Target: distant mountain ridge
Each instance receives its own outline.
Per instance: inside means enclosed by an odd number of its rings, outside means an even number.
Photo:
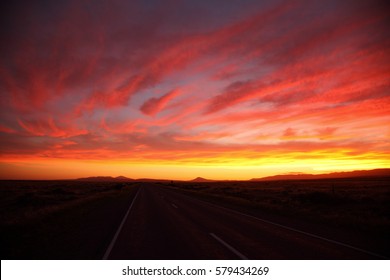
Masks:
[[[266,181],[289,180],[299,180],[322,179],[343,178],[366,177],[390,177],[390,168],[385,169],[361,170],[342,172],[336,172],[324,174],[316,174],[294,173],[276,175],[258,178],[253,178],[247,181]],[[123,176],[114,177],[110,176],[96,176],[94,177],[78,178],[77,181],[102,182],[132,182],[136,181],[141,182],[173,182],[172,180],[162,179],[154,179],[146,178],[134,179]],[[200,177],[195,178],[186,182],[208,182],[227,181],[225,180],[213,180]],[[178,179],[173,181],[179,181]]]
[[[342,172],[336,172],[324,174],[287,174],[270,176],[259,178],[254,178],[249,181],[264,181],[287,180],[299,180],[320,179],[343,178],[366,177],[390,177],[390,169],[375,169],[373,170],[361,170]]]
[[[134,181],[134,179],[129,178],[122,176],[115,177],[109,176],[94,176],[96,177],[91,177],[81,178],[75,179],[78,181],[82,181],[99,182],[123,182]]]
[[[95,176],[91,177],[88,177],[75,179],[78,181],[99,182],[162,182],[169,181],[171,180],[160,179],[156,179],[144,178],[134,179],[123,176],[114,177],[110,176]]]

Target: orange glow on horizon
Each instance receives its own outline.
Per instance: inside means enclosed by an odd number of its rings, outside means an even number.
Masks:
[[[197,158],[188,156],[175,159],[168,155],[162,160],[160,155],[160,160],[154,159],[140,161],[140,159],[82,160],[66,159],[18,158],[2,160],[1,168],[0,179],[71,179],[98,176],[124,176],[135,179],[143,178],[177,180],[190,180],[198,176],[218,180],[247,180],[255,178],[292,172],[301,172],[315,174],[329,173],[339,171],[367,170],[379,168],[388,168],[388,155],[379,155],[375,153],[367,153],[363,158],[360,154],[354,159],[347,155],[351,151],[340,151],[337,156],[325,151],[320,151],[313,153],[288,153],[281,155],[264,155],[260,158],[252,157],[250,152],[239,155],[232,153],[228,156]],[[41,172],[45,172],[44,176]]]

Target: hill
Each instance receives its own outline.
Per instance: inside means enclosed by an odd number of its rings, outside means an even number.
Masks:
[[[206,179],[202,177],[198,177],[192,180],[189,181],[191,182],[211,182],[215,181],[213,180]]]
[[[300,180],[321,179],[344,178],[367,177],[390,177],[390,169],[375,169],[373,170],[361,170],[345,172],[336,172],[324,174],[286,174],[280,175],[270,176],[259,178],[254,178],[249,181],[264,181],[287,180]]]

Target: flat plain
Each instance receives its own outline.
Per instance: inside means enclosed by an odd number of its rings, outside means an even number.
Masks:
[[[191,182],[177,181],[86,182],[82,181],[2,181],[0,186],[1,216],[1,259],[100,259],[105,256],[115,259],[228,259],[241,258],[262,259],[373,259],[389,258],[390,249],[387,239],[390,232],[390,195],[389,178],[378,177],[334,179],[266,181],[259,182],[241,181]],[[117,240],[112,241],[122,221],[125,222]],[[113,245],[112,252],[106,252],[109,245]],[[128,219],[124,221],[126,212],[130,213]]]

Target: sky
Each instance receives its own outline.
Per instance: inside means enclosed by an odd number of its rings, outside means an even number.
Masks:
[[[0,179],[63,179],[93,176],[125,176],[133,178],[189,179],[200,176],[212,179],[247,179],[292,172],[321,173],[390,167],[390,54],[389,9],[384,1],[333,0],[329,1],[232,1],[181,1],[177,0],[157,1],[11,1],[1,4],[0,39]]]

